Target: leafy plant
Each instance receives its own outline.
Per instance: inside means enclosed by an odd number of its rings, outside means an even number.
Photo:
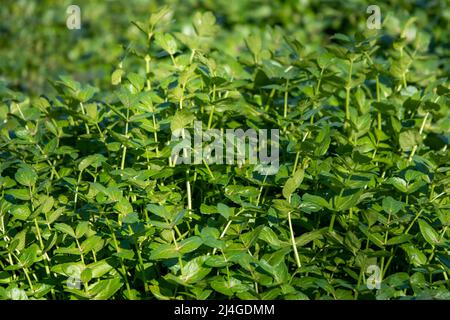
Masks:
[[[182,9],[160,8],[144,20],[134,19],[130,44],[124,47],[109,76],[93,86],[66,75],[50,81],[54,90],[39,98],[5,83],[0,89],[0,299],[449,299],[449,229],[450,220],[449,119],[450,94],[445,31],[449,8],[433,8],[438,15],[431,30],[422,31],[420,21],[389,15],[382,31],[360,30],[360,22],[344,20],[339,8],[327,7],[325,16],[336,14],[338,27],[333,27],[334,35],[314,32],[310,26],[300,32],[285,16],[289,6],[263,2],[262,8],[272,9],[272,20],[281,21],[281,27],[264,27],[265,11],[239,15],[233,13],[250,5],[244,1],[240,6],[226,2],[225,18],[206,9],[182,20]],[[216,164],[204,160],[199,164],[177,164],[171,157],[173,132],[184,129],[192,131],[197,120],[207,129],[280,129],[280,167],[275,175],[262,174],[248,161],[238,165]],[[370,289],[370,265],[379,269],[379,288]],[[306,15],[307,20],[320,17],[312,3]],[[213,9],[223,8],[225,2],[219,1]],[[174,16],[184,22],[171,24]],[[411,40],[411,27],[418,32]]]

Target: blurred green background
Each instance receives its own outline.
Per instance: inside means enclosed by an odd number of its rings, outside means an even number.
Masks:
[[[173,9],[172,22],[166,27],[171,31],[183,31],[190,26],[194,11],[213,11],[221,28],[219,49],[238,56],[244,45],[242,38],[258,29],[279,26],[289,31],[310,51],[319,49],[335,32],[349,34],[366,29],[367,7],[374,2],[361,0],[332,1],[320,0],[292,0],[288,1],[256,0],[237,1],[223,0],[185,0],[179,1],[129,0],[125,1],[111,0],[99,1],[79,0],[75,2],[57,0],[1,0],[0,13],[0,82],[12,89],[33,94],[48,92],[50,85],[47,80],[62,74],[69,74],[79,81],[88,82],[106,89],[110,84],[110,73],[119,62],[124,51],[123,47],[145,41],[131,21],[143,21],[160,6],[167,5]],[[383,30],[386,34],[397,33],[410,17],[417,17],[413,27],[431,35],[430,52],[449,59],[449,31],[450,11],[447,0],[392,0],[376,3],[381,7]],[[81,9],[82,30],[70,30],[66,27],[67,7],[76,3]]]

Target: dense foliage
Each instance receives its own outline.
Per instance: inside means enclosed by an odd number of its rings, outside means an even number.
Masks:
[[[27,1],[9,1],[1,10],[0,89],[0,299],[432,299],[449,299],[450,157],[448,147],[450,135],[449,38],[450,10],[444,1],[389,1],[382,5],[383,22],[381,30],[366,29],[366,1],[346,1],[333,5],[326,1],[287,1],[280,4],[269,1],[183,1],[183,5],[153,8],[130,18],[125,10],[115,26],[106,6],[80,0],[82,12],[94,16],[80,31],[66,30],[63,14],[56,29],[50,25],[57,15],[46,8],[52,0],[31,4]],[[280,167],[275,175],[264,175],[254,169],[258,165],[174,164],[169,160],[173,146],[172,133],[181,128],[193,129],[194,121],[202,121],[203,128],[280,129]],[[32,35],[28,19],[7,23],[25,7],[47,24]],[[73,39],[57,48],[45,42],[53,37]],[[113,1],[110,10],[120,12],[123,6]],[[376,289],[371,281],[378,276],[382,281]],[[146,1],[136,1],[138,8],[148,8]],[[20,31],[15,39],[14,27]]]

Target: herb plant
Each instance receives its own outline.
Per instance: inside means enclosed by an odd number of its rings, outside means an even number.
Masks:
[[[303,34],[290,33],[294,25],[284,21],[281,28],[265,26],[257,11],[254,25],[246,14],[223,21],[215,11],[200,10],[178,25],[173,22],[173,10],[163,6],[144,19],[132,21],[129,39],[112,66],[110,74],[94,84],[66,75],[51,77],[47,95],[35,95],[6,82],[0,86],[0,299],[415,299],[449,299],[450,158],[448,147],[450,127],[448,68],[448,9],[444,5],[429,31],[421,28],[419,20],[388,15],[381,30],[366,30],[353,20],[342,33],[314,35],[310,25]],[[193,130],[195,121],[201,121],[204,129],[279,129],[279,168],[276,174],[260,174],[254,164],[213,164],[176,164],[171,157],[174,130]],[[273,19],[283,19],[285,7],[273,4]],[[337,9],[333,9],[339,25],[346,24]],[[318,17],[311,3],[306,18]],[[365,6],[361,4],[361,21],[365,22]],[[245,29],[232,33],[232,25]],[[311,32],[311,45],[305,36]]]

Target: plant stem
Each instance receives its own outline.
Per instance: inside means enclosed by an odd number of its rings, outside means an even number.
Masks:
[[[212,124],[213,115],[215,110],[215,104],[216,88],[216,84],[213,84],[212,95],[212,103],[213,103],[211,111],[209,115],[208,123],[208,127],[206,128],[210,129]]]
[[[295,239],[292,223],[291,218],[291,213],[289,210],[288,215],[288,220],[290,232],[291,237],[292,245],[294,252],[295,259],[297,264],[298,268],[301,268],[301,264],[300,260],[299,255],[296,244]]]
[[[336,213],[333,213],[331,218],[329,228],[329,232],[332,232],[334,229],[334,224],[336,216]]]
[[[189,215],[191,218],[192,214],[192,205],[191,192],[191,188],[189,178],[189,170],[186,170],[186,181],[187,197],[188,207]]]
[[[285,86],[284,99],[284,118],[288,117],[287,116],[288,102],[288,93],[289,79],[287,79],[286,82]]]
[[[220,239],[222,239],[225,235],[227,231],[232,223],[232,220],[229,220],[227,224],[221,234],[219,238]],[[235,217],[239,216],[242,212],[244,212],[245,209],[241,209],[235,216]],[[213,256],[216,253],[217,249],[218,248],[214,248],[213,252]]]
[[[145,268],[141,253],[137,239],[136,238],[135,245],[136,250],[138,257],[139,263],[141,267],[141,272],[144,284],[144,290],[147,295],[148,292],[147,281],[145,272]],[[130,225],[128,225],[128,229],[131,234],[133,233],[133,231]]]
[[[78,196],[79,185],[81,181],[83,170],[80,170],[78,177],[77,184],[75,189],[74,206],[74,212],[76,212],[76,208],[77,204]]]
[[[159,153],[158,138],[157,127],[155,115],[153,112],[152,116],[154,131],[154,138],[156,145],[156,153],[157,157],[159,157]]]
[[[78,103],[80,104],[81,110],[83,115],[87,115],[86,114],[83,103],[82,102]],[[90,133],[89,127],[87,123],[84,123],[84,124],[86,131],[87,134],[91,134]]]
[[[388,240],[389,228],[391,218],[391,214],[389,211],[387,225],[387,229],[385,233],[384,241],[384,245],[385,247]],[[384,265],[385,261],[385,258],[384,255],[381,259],[381,268],[380,266],[381,272],[381,279],[382,281],[385,272]],[[386,270],[387,268],[389,266],[386,266]]]
[[[20,266],[22,266],[24,273],[30,288],[32,291],[33,292],[35,291],[30,277],[29,275],[28,268],[24,266],[18,257],[12,252],[11,252],[14,257],[15,257],[18,262]]]
[[[146,66],[146,74],[147,78],[146,81],[147,91],[149,91],[151,90],[150,73],[150,63],[151,59],[150,56],[147,55],[145,58]]]
[[[320,91],[320,87],[323,74],[323,73],[325,69],[326,68],[321,68],[320,76],[318,81],[317,84],[315,92],[316,97],[318,95]]]
[[[376,79],[376,96],[377,102],[380,102],[380,90],[379,77],[377,74]],[[382,126],[382,121],[381,114],[379,111],[377,114],[377,120],[378,130],[380,130],[381,132]]]
[[[121,170],[124,170],[125,166],[125,161],[127,150],[127,148],[124,144],[123,146],[123,150],[121,162]],[[129,108],[127,108],[127,113],[125,127],[125,138],[128,139],[129,121]]]
[[[202,161],[206,168],[209,174],[214,181],[215,177],[209,167],[209,166],[203,157],[202,156]]]
[[[423,120],[419,131],[419,135],[422,135],[424,128],[425,125],[428,117],[429,116],[429,112],[427,112]],[[414,145],[411,153],[408,159],[408,162],[411,162],[413,158],[418,147],[418,145]]]
[[[131,298],[131,289],[127,275],[125,266],[123,262],[122,258],[119,257],[119,259],[121,266],[122,271],[128,294],[128,297]],[[118,244],[114,231],[111,226],[107,217],[105,217],[105,220],[109,230],[113,239],[113,243],[117,253],[120,253],[119,245]]]
[[[83,251],[79,242],[77,238],[75,238],[75,241],[77,246],[80,253],[80,257],[83,264],[84,266],[85,264],[85,263]]]
[[[347,126],[349,124],[350,116],[349,103],[350,105],[350,95],[352,76],[353,65],[353,61],[354,60],[350,59],[350,64],[349,69],[348,80],[345,88],[346,90],[345,110],[345,114]]]

